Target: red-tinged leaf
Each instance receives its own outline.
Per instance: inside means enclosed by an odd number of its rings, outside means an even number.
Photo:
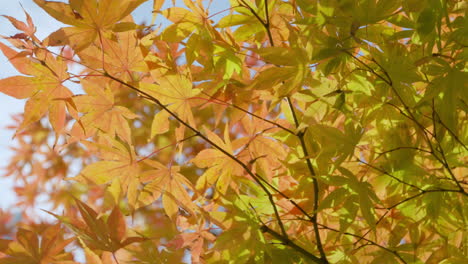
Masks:
[[[74,199],[74,200],[82,216],[87,218],[91,220],[92,218],[93,220],[97,219],[98,214],[90,207],[86,204],[75,198]]]
[[[36,29],[31,17],[26,11],[26,9],[25,11],[23,7],[23,10],[26,16],[26,22],[27,20],[28,27],[31,31],[33,34],[36,30]]]
[[[86,204],[75,198],[74,199],[76,204],[78,208],[83,219],[92,232],[97,235],[100,236],[106,233],[107,231],[106,225],[102,219],[98,218],[98,214],[90,207]]]
[[[13,25],[13,26],[19,30],[23,31],[27,31],[28,29],[28,27],[24,22],[17,20],[14,18],[10,16],[5,15],[1,15],[4,17],[8,19]]]
[[[210,243],[217,239],[208,231],[203,229],[200,229],[195,231],[197,232],[184,233],[177,235],[174,239],[170,241],[169,246],[177,249],[188,248],[190,249],[192,262],[195,263],[199,263],[200,259],[204,249],[205,241],[206,239]]]
[[[79,241],[84,250],[86,261],[87,264],[113,264],[114,262],[111,257],[110,259],[107,253],[106,255],[107,252],[103,252],[101,255],[101,257],[92,250],[87,245],[83,240],[79,239]]]
[[[17,33],[19,34],[16,34],[10,37],[12,39],[20,39],[25,40],[28,36],[26,34],[22,33]]]
[[[34,62],[26,58],[5,46],[4,44],[0,43],[0,47],[4,53],[21,73],[35,76],[29,77],[18,76],[0,80],[2,87],[0,91],[17,98],[30,98],[25,105],[25,117],[22,123],[18,128],[17,132],[22,130],[40,119],[49,111],[50,116],[49,120],[56,133],[62,133],[65,125],[66,109],[66,104],[61,99],[71,97],[72,93],[65,87],[61,84],[68,78],[67,68],[66,64],[59,58],[53,56],[49,53],[42,51],[36,53],[42,63]]]
[[[49,255],[53,256],[58,254],[63,251],[65,247],[73,241],[76,239],[73,237],[63,240],[60,238],[61,230],[60,224],[56,224],[47,228],[42,234],[42,237],[40,242],[41,246],[42,255]]]
[[[75,232],[82,243],[85,243],[86,247],[93,249],[98,249],[111,252],[115,252],[120,249],[132,243],[141,242],[147,239],[146,238],[138,237],[127,237],[126,232],[127,228],[125,218],[118,207],[116,205],[105,222],[103,217],[99,217],[98,213],[84,203],[75,198],[75,200],[84,222],[78,221],[72,221],[66,217],[59,216],[53,213],[47,212],[57,218]],[[59,245],[64,246],[75,238],[72,238]]]
[[[40,242],[41,246],[41,247],[43,250],[47,250],[52,246],[54,245],[58,237],[57,238],[57,234],[60,232],[60,224],[56,224],[56,225],[51,226],[46,229],[43,234],[43,237]]]
[[[125,219],[118,206],[115,206],[108,218],[107,223],[108,230],[110,231],[111,238],[115,241],[121,242],[125,236],[126,234],[126,226]]]
[[[32,37],[33,37],[36,30],[36,29],[29,14],[23,9],[27,19],[27,24],[14,18],[10,16],[3,15],[3,17],[7,18],[13,25],[13,26],[19,30],[23,31],[27,36]]]
[[[71,261],[71,254],[64,251],[65,246],[74,240],[74,238],[64,239],[62,231],[58,225],[54,226],[46,226],[44,230],[36,231],[28,230],[23,228],[19,228],[16,236],[18,240],[4,245],[4,247],[0,251],[5,253],[6,257],[0,259],[0,263],[46,263],[67,263],[61,261]],[[39,244],[39,237],[41,241]]]

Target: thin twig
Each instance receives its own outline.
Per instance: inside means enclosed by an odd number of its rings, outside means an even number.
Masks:
[[[341,51],[347,54],[356,60],[365,67],[372,73],[387,84],[389,85],[393,92],[396,96],[405,109],[408,115],[404,115],[415,123],[417,127],[421,130],[426,142],[431,150],[431,154],[436,160],[440,162],[450,175],[450,176],[460,190],[462,194],[468,196],[468,194],[461,185],[460,183],[453,173],[449,165],[445,156],[444,151],[441,144],[437,138],[435,139],[439,148],[438,151],[441,154],[442,158],[437,155],[430,139],[428,135],[427,130],[416,118],[413,113],[403,99],[396,89],[390,75],[381,64],[380,64],[373,58],[370,60],[378,66],[385,76],[385,77],[376,72],[374,69],[347,50],[343,50]],[[402,114],[404,112],[400,111]]]
[[[393,250],[385,247],[373,241],[363,237],[362,236],[347,232],[343,232],[339,230],[335,229],[319,223],[318,225],[323,228],[329,230],[336,232],[341,233],[345,235],[352,236],[363,240],[374,246],[378,247],[396,256],[402,263],[407,264],[407,263],[400,255],[396,250]]]
[[[256,118],[273,125],[278,127],[291,134],[295,135],[295,132],[290,129],[287,128],[282,125],[268,119],[262,117],[256,114],[242,108],[234,104],[221,100],[207,94],[208,93],[202,92],[204,94],[210,97],[209,101],[210,100],[214,100],[224,104],[228,106],[230,106],[251,116]]]
[[[307,148],[304,137],[305,133],[303,131],[299,131],[297,135],[296,135],[300,141],[304,156],[307,166],[312,178],[314,198],[313,211],[312,223],[314,227],[315,238],[317,242],[317,246],[319,250],[322,259],[327,262],[325,252],[323,248],[319,231],[317,219],[318,211],[319,203],[318,205],[319,193],[319,189],[317,177],[312,165]],[[296,114],[294,106],[292,105],[291,98],[287,97],[288,104],[294,120],[296,127],[298,128],[300,124]]]
[[[281,244],[289,246],[293,248],[297,251],[308,257],[310,259],[316,263],[321,264],[325,264],[328,262],[325,262],[321,259],[312,254],[303,248],[294,243],[293,241],[286,236],[286,237],[278,233],[267,226],[261,219],[256,211],[255,207],[251,204],[249,204],[252,209],[255,213],[258,219],[258,220],[261,224],[260,230],[264,233],[268,233],[274,237],[282,242]]]
[[[405,182],[386,171],[371,164],[363,160],[356,157],[357,158],[357,162],[361,163],[369,167],[386,175],[397,181],[402,184],[406,185],[412,188],[416,189],[420,191],[424,191],[421,188],[415,185]]]

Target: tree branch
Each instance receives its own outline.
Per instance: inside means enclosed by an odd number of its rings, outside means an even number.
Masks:
[[[438,139],[436,137],[435,139],[439,148],[439,152],[443,158],[438,157],[435,152],[434,147],[429,137],[426,132],[426,128],[418,121],[410,109],[396,89],[390,75],[388,73],[383,66],[379,64],[373,57],[371,61],[375,63],[381,70],[384,73],[385,77],[376,72],[374,69],[365,63],[353,54],[346,50],[342,50],[342,52],[346,53],[357,61],[369,70],[370,72],[390,86],[390,87],[408,114],[408,116],[404,115],[412,120],[421,131],[425,138],[426,142],[431,150],[431,153],[434,158],[441,163],[448,172],[455,183],[460,190],[462,194],[468,196],[468,193],[464,189],[456,178],[447,162],[443,149]]]
[[[318,205],[319,193],[319,189],[317,177],[312,165],[306,145],[304,137],[305,133],[299,131],[296,135],[300,142],[303,150],[304,158],[306,161],[307,166],[312,178],[313,184],[314,202],[313,206],[313,210],[312,223],[314,227],[315,238],[317,242],[317,246],[319,250],[322,259],[329,263],[326,259],[326,255],[323,248],[319,231],[318,225],[318,221],[317,217],[319,204]],[[294,120],[296,127],[299,127],[299,122],[290,98],[287,97],[288,104]]]
[[[266,193],[273,208],[282,232],[282,237],[287,238],[287,235],[281,219],[278,212],[271,193],[263,184],[264,180],[256,174],[251,171],[249,167],[232,154],[228,152],[200,132],[185,121],[181,119],[178,115],[173,112],[165,105],[161,103],[158,99],[134,86],[123,81],[113,76],[106,72],[104,72],[103,75],[133,90],[143,95],[150,100],[159,106],[168,113],[181,124],[195,133],[195,135],[201,138],[206,142],[211,145],[216,149],[240,165],[248,175],[252,177],[256,183],[260,186],[265,193]],[[313,259],[311,253],[308,253],[309,258]],[[291,203],[297,207],[297,203]],[[297,246],[292,246],[293,248],[300,247],[296,245]],[[307,251],[301,248],[302,251]],[[329,263],[327,262],[323,262],[324,264]],[[303,210],[301,207],[299,210]]]

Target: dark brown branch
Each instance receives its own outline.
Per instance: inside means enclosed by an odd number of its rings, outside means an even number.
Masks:
[[[406,104],[401,96],[395,88],[392,81],[390,76],[388,73],[376,60],[372,59],[372,60],[384,73],[390,82],[388,83],[391,88],[393,92],[398,98],[401,103],[410,116],[412,121],[421,129],[433,154],[432,156],[438,160],[446,169],[458,187],[464,195],[468,195],[460,183],[456,178],[448,164],[442,145],[436,136],[435,139],[439,148],[439,152],[443,158],[438,157],[435,153],[434,149],[430,140],[426,132],[425,131],[425,127],[419,122],[417,120],[413,113],[411,112],[409,107]],[[434,123],[436,121],[433,119]]]
[[[434,122],[435,122],[434,117],[437,117],[437,123],[438,123],[443,126],[456,141],[466,150],[468,150],[468,148],[453,131],[445,125],[445,123],[441,120],[439,115],[435,109],[434,102],[434,98],[432,103],[433,117]],[[435,124],[434,125],[434,130],[435,128]]]
[[[416,189],[420,191],[424,191],[421,188],[415,185],[405,182],[398,178],[386,171],[373,165],[362,160],[356,157],[357,158],[357,162],[359,162],[369,167],[386,175],[397,181],[402,184],[406,185],[412,188]]]
[[[317,244],[318,249],[322,260],[328,263],[323,247],[320,236],[319,230],[317,224],[318,195],[319,190],[318,185],[317,179],[310,160],[308,157],[309,156],[306,147],[303,133],[298,133],[300,134],[296,134],[300,141],[306,158],[307,165],[313,179],[313,185],[315,197],[314,204],[314,212],[311,218],[308,214],[304,212],[310,219],[314,227],[314,232]],[[242,0],[240,0],[250,11],[264,27],[267,32],[271,46],[274,46],[274,43],[271,32],[270,25],[268,6],[268,0],[265,0],[264,4],[265,4],[266,21],[265,21],[247,4]],[[297,118],[295,114],[294,108],[289,98],[288,97],[288,102],[293,115],[295,120],[296,127],[300,126],[299,125]],[[302,209],[295,204],[294,205],[298,208]],[[291,201],[290,199],[287,200]]]
[[[381,209],[388,210],[376,221],[375,226],[377,226],[390,211],[391,210],[402,204],[414,199],[418,197],[428,193],[439,192],[452,192],[463,193],[459,190],[443,189],[435,189],[431,190],[423,190],[420,192],[414,195],[408,197],[396,203],[389,207],[385,208],[375,208],[377,209]],[[372,230],[370,229],[365,233],[363,234],[359,240],[355,242],[355,244],[359,242],[360,240],[364,239],[367,234]]]
[[[347,232],[343,232],[339,230],[332,228],[322,224],[317,224],[321,227],[328,230],[344,234],[345,235],[351,236],[367,242],[372,245],[380,248],[396,256],[402,263],[407,264],[407,262],[401,257],[399,253],[395,250],[390,249],[379,244],[362,236]]]
[[[274,43],[270,27],[270,22],[268,6],[268,0],[266,0],[264,1],[265,7],[265,11],[266,21],[264,25],[265,28],[267,32],[271,47],[272,46],[274,46]]]
[[[318,205],[319,193],[319,188],[318,183],[317,176],[313,168],[306,145],[304,137],[305,133],[299,130],[297,136],[300,141],[307,167],[310,173],[312,178],[314,198],[313,210],[312,223],[314,227],[315,238],[317,242],[317,246],[319,250],[322,259],[329,263],[326,259],[326,255],[323,248],[319,231],[318,225],[318,221],[317,217],[319,204]],[[296,127],[298,128],[300,124],[296,114],[295,109],[289,97],[287,97],[288,104],[294,120]]]
[[[252,209],[255,213],[258,219],[258,220],[261,224],[260,230],[264,233],[268,233],[274,237],[275,238],[281,241],[281,244],[292,247],[293,248],[316,263],[321,264],[327,264],[327,262],[325,262],[321,259],[312,254],[296,244],[290,239],[286,236],[284,236],[278,233],[267,226],[261,219],[255,208],[255,207],[250,204],[249,204]]]
[[[269,13],[268,10],[268,2],[269,1],[265,0],[265,4],[266,20],[265,22],[252,7],[243,0],[238,0],[244,5],[240,5],[248,9],[257,19],[263,26],[265,29],[267,33],[269,40],[271,46],[275,46],[274,45],[273,39],[270,27]]]
[[[201,138],[206,142],[241,166],[247,174],[253,178],[254,180],[262,189],[267,195],[274,210],[279,224],[283,234],[282,237],[287,237],[287,235],[278,212],[271,193],[265,186],[263,183],[262,178],[252,172],[249,167],[232,154],[228,152],[204,135],[202,133],[182,119],[176,114],[170,110],[167,106],[161,103],[158,99],[134,86],[123,81],[113,76],[106,72],[104,72],[103,75],[141,94],[156,104],[168,113],[181,124],[195,133],[195,135]],[[308,253],[309,258],[313,260],[310,256],[315,256],[310,253]],[[293,248],[300,247],[296,245],[291,247]],[[305,249],[301,248],[302,251],[306,251]],[[296,206],[298,204],[294,203],[292,204]],[[324,263],[329,263],[327,262],[321,262]]]
[[[271,235],[282,242],[282,244],[290,247],[294,249],[310,259],[316,263],[321,264],[327,264],[328,262],[327,260],[319,258],[304,249],[296,244],[291,240],[288,238],[283,236],[275,231],[271,229],[267,226],[263,224],[261,227],[261,231],[265,233],[267,233]]]

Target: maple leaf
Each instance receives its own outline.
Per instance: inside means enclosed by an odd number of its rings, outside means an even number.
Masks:
[[[118,77],[124,80],[128,80],[132,81],[139,76],[141,72],[148,72],[148,67],[147,67],[141,50],[139,46],[139,41],[135,32],[131,31],[126,32],[115,33],[115,37],[111,40],[107,39],[102,39],[102,46],[99,48],[95,46],[90,47],[80,53],[81,60],[91,67],[96,68],[104,68],[106,72],[107,72],[113,76]]]
[[[118,206],[115,206],[106,220],[101,217],[90,207],[77,199],[74,199],[81,215],[83,219],[83,221],[76,219],[71,219],[67,217],[57,215],[53,213],[46,211],[47,212],[55,217],[74,232],[90,249],[98,249],[111,252],[115,252],[120,249],[132,243],[145,241],[147,238],[139,237],[126,237],[127,229],[125,219]]]
[[[47,44],[53,46],[70,45],[77,52],[81,51],[94,42],[97,37],[110,32],[110,31],[119,29],[118,22],[127,16],[137,7],[147,0],[125,0],[121,1],[105,0],[70,0],[69,4],[60,2],[40,0],[33,0],[50,15],[59,21],[65,24],[72,25],[72,27],[64,27],[51,34],[46,41]]]
[[[118,181],[116,188],[123,190],[127,195],[129,201],[129,205],[133,208],[135,207],[137,199],[138,188],[140,184],[139,176],[141,171],[140,163],[138,162],[137,157],[133,149],[108,136],[103,135],[100,143],[94,143],[86,141],[82,141],[89,149],[99,149],[99,157],[103,160],[87,165],[79,174],[79,175],[70,179],[83,182],[89,181],[97,185]]]
[[[127,119],[133,119],[137,117],[137,115],[133,114],[130,110],[122,106],[115,105],[113,92],[104,80],[93,78],[93,81],[85,79],[81,80],[82,87],[86,91],[87,95],[78,95],[73,97],[73,101],[77,111],[85,114],[74,124],[70,134],[75,138],[71,140],[81,140],[93,136],[98,130],[114,137],[116,135],[129,144],[132,142],[131,135],[131,130],[129,125]]]
[[[22,31],[28,36],[34,39],[35,40],[37,40],[34,35],[35,31],[36,33],[36,28],[34,24],[30,15],[23,9],[24,12],[26,16],[27,24],[14,18],[14,17],[3,15],[3,17],[7,18],[12,24],[15,28]]]
[[[74,238],[63,239],[63,234],[60,229],[60,224],[50,226],[43,231],[39,233],[23,228],[19,228],[16,235],[16,241],[9,241],[3,240],[0,244],[4,244],[5,246],[0,246],[0,252],[6,253],[6,257],[0,258],[0,263],[5,264],[25,264],[46,263],[57,264],[67,260],[72,261],[72,254],[64,252],[64,248],[73,241],[76,239]]]
[[[278,141],[272,138],[269,133],[272,128],[271,124],[264,122],[258,122],[252,123],[247,116],[241,119],[242,125],[248,136],[237,140],[245,144],[240,153],[247,152],[250,158],[249,162],[254,164],[258,171],[260,172],[271,180],[273,176],[281,173],[281,161],[285,159],[287,153],[286,152],[283,145]],[[265,115],[267,110],[262,108],[262,112],[259,116]]]
[[[67,64],[59,57],[55,57],[47,52],[40,52],[36,60],[26,57],[24,53],[19,53],[8,47],[4,44],[0,42],[0,48],[5,55],[11,62],[19,72],[28,76],[15,76],[6,78],[0,80],[0,91],[10,96],[20,99],[30,98],[26,101],[25,108],[24,119],[21,125],[18,127],[17,132],[22,130],[31,124],[37,121],[41,118],[48,112],[51,125],[57,133],[61,133],[65,125],[67,105],[65,99],[70,98],[72,94],[62,83],[69,78],[67,71]]]
[[[217,149],[206,149],[198,153],[196,157],[190,161],[200,168],[208,168],[197,181],[196,187],[200,190],[204,190],[216,184],[216,190],[221,194],[225,194],[231,182],[233,176],[239,176],[243,174],[243,169],[236,161],[231,158],[226,156],[224,153]],[[205,131],[209,139],[215,143],[231,155],[234,155],[234,148],[230,140],[227,128],[224,131],[224,141],[215,134],[207,129]]]
[[[170,241],[168,245],[177,249],[188,248],[190,249],[192,263],[200,263],[200,257],[203,253],[203,248],[206,243],[205,240],[209,243],[215,242],[216,237],[211,233],[209,229],[200,229],[200,225],[199,229],[194,232],[185,233],[185,232],[178,235]]]
[[[172,166],[168,168],[158,162],[151,160],[145,160],[144,162],[156,169],[153,170],[145,171],[142,177],[149,181],[140,192],[138,199],[140,206],[143,206],[151,203],[158,199],[162,196],[162,200],[163,206],[168,216],[175,222],[179,212],[179,207],[186,211],[191,215],[195,215],[195,207],[189,194],[193,189],[191,182],[186,179],[183,175],[179,173],[180,168],[177,166]]]
[[[191,99],[200,93],[200,89],[193,88],[193,85],[189,78],[181,74],[175,75],[167,75],[160,77],[153,77],[157,84],[144,83],[140,83],[141,90],[157,98],[160,102],[168,107],[168,109],[174,112],[184,121],[186,121],[192,126],[196,126],[191,107]],[[158,119],[158,122],[164,120]]]
[[[18,31],[1,43],[0,48],[21,75],[0,80],[0,91],[19,99],[27,99],[23,121],[17,117],[10,129],[20,128],[6,173],[19,182],[13,187],[19,197],[16,206],[26,207],[19,220],[16,241],[0,239],[0,263],[77,264],[64,247],[70,234],[76,233],[76,248],[83,251],[88,264],[132,263],[182,263],[190,257],[192,263],[423,263],[468,263],[464,247],[466,224],[464,201],[467,195],[467,94],[463,88],[466,81],[466,19],[462,14],[465,6],[454,1],[395,1],[373,0],[337,1],[264,1],[258,0],[214,1],[192,0],[174,1],[152,0],[153,9],[141,10],[153,18],[149,24],[136,26],[130,14],[145,0],[78,0],[62,1],[34,0],[57,21],[68,24],[41,41],[35,35],[36,27],[27,13],[25,22],[4,16]],[[63,216],[52,212],[67,228],[30,223],[37,217],[31,211],[43,197],[55,208],[64,208]],[[70,135],[61,151],[50,146],[52,133]],[[120,207],[124,206],[142,235],[131,235]],[[8,238],[16,218],[7,214],[0,231]],[[47,50],[47,46],[64,46],[60,54]],[[87,204],[71,199],[70,192],[76,197],[86,197]],[[69,81],[82,86],[68,90],[65,86]],[[62,183],[61,177],[76,180]],[[103,208],[101,214],[90,208]],[[74,123],[66,123],[70,116]]]

